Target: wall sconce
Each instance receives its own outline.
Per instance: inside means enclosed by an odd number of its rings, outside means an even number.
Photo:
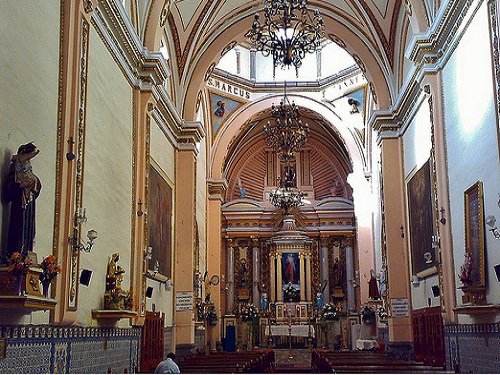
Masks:
[[[495,239],[500,239],[500,232],[497,227],[496,224],[496,218],[492,215],[490,215],[486,217],[486,223],[491,229],[488,230],[494,235]]]
[[[441,207],[440,212],[441,216],[440,220],[439,220],[442,225],[446,224],[445,211],[444,207]]]
[[[137,201],[138,208],[137,212],[136,212],[139,217],[143,216],[145,213],[146,212],[142,211],[142,207],[143,203],[141,199],[139,199],[138,203]]]
[[[93,229],[92,229],[87,232],[87,236],[88,240],[86,245],[82,244],[80,237],[79,239],[78,230],[74,227],[73,236],[69,238],[69,241],[72,247],[75,252],[80,251],[82,251],[86,253],[90,253],[94,243],[97,238],[97,233],[98,232]]]
[[[80,208],[76,210],[75,215],[75,222],[78,226],[78,224],[82,224],[87,222],[86,211],[86,209],[84,208]]]
[[[420,285],[420,281],[417,275],[413,275],[411,281],[412,286],[415,287],[419,287]]]

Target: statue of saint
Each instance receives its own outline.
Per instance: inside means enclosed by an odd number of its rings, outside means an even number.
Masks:
[[[6,178],[3,191],[4,199],[7,203],[11,202],[7,247],[7,256],[18,250],[23,256],[27,256],[28,252],[33,251],[33,242],[35,235],[35,201],[40,193],[41,187],[41,183],[39,179],[33,172],[31,163],[31,159],[40,153],[38,149],[32,142],[18,147],[17,154],[12,156],[8,174]]]
[[[269,302],[267,297],[267,293],[263,292],[265,293],[262,293],[260,303],[260,309],[263,311],[267,311],[269,307]]]
[[[317,292],[316,295],[315,301],[315,305],[318,310],[320,310],[322,309],[324,305],[324,301],[323,294],[321,292]]]
[[[375,271],[372,269],[370,272],[370,280],[368,281],[369,287],[369,298],[372,299],[380,299],[380,294],[378,288],[376,276]]]
[[[344,284],[344,272],[343,265],[339,263],[339,259],[337,256],[332,267],[333,269],[333,287],[338,288],[342,288]]]

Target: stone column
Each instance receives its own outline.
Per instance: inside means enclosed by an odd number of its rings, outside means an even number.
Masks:
[[[275,269],[276,259],[276,255],[274,252],[270,252],[269,258],[270,266],[270,301],[273,303],[277,302],[276,301],[276,284],[275,273],[276,275]]]
[[[250,78],[251,80],[255,80],[256,78],[256,51],[250,51]]]
[[[404,182],[402,152],[402,138],[381,138],[381,155],[383,180],[384,222],[386,237],[387,266],[389,285],[388,295],[389,299],[402,299],[407,300],[409,305],[411,299],[409,282],[410,278],[408,265],[409,257],[407,244],[401,233],[400,227],[405,224]],[[390,317],[388,321],[389,335],[389,351],[397,356],[404,355],[411,355],[413,350],[412,335],[412,326],[410,316],[402,316],[398,317]]]
[[[252,247],[252,254],[253,276],[253,303],[255,306],[259,306],[260,298],[259,285],[260,273],[260,269],[259,264],[260,266],[259,247],[259,242],[258,238],[251,237]]]
[[[354,284],[355,282],[354,269],[353,248],[351,244],[352,240],[349,238],[348,243],[345,247],[346,276],[347,286],[346,294],[347,302],[347,306],[349,311],[354,311],[356,307],[355,294]]]
[[[229,238],[226,238],[227,264],[227,284],[226,282],[227,290],[227,302],[226,307],[227,305],[226,312],[227,314],[231,314],[233,310],[234,304],[234,254],[233,239]]]
[[[299,255],[299,261],[300,285],[300,302],[304,302],[306,298],[306,294],[305,290],[307,283],[305,276],[304,256],[304,252],[300,252]]]
[[[282,261],[282,253],[277,253],[276,258],[276,271],[277,269],[276,276],[276,286],[277,290],[276,297],[277,301],[282,302],[283,302],[283,298],[282,277],[281,267]]]
[[[329,303],[329,272],[328,247],[327,245],[328,237],[321,237],[320,259],[320,263],[321,285],[322,288],[326,282],[326,286],[323,292],[323,298],[325,303]]]

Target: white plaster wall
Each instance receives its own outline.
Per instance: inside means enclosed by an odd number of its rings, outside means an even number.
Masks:
[[[125,269],[123,289],[129,289],[131,272],[132,161],[132,90],[121,71],[112,58],[96,31],[91,26],[89,46],[85,157],[83,199],[83,205],[86,209],[88,220],[83,226],[83,237],[90,228],[98,230],[98,237],[91,254],[81,253],[80,260],[80,269],[88,268],[94,271],[90,287],[79,287],[79,296],[78,323],[87,325],[91,323],[91,309],[102,308],[108,262],[113,253],[119,253],[120,257],[119,264]],[[120,325],[128,323],[121,319]]]
[[[175,149],[161,129],[159,124],[152,118],[150,126],[150,157],[161,169],[160,174],[165,177],[172,188],[172,196],[175,197]],[[160,284],[157,280],[147,279],[147,286],[153,288],[153,293],[152,297],[146,299],[146,307],[150,312],[154,303],[156,311],[161,311],[165,313],[165,326],[173,326],[173,289],[167,290],[164,284]],[[175,220],[172,220],[172,230],[175,234]],[[174,253],[172,250],[172,259],[171,264],[174,265]],[[175,212],[174,202],[172,203],[173,212]]]
[[[457,275],[463,262],[465,249],[464,218],[464,191],[478,180],[483,181],[484,193],[484,216],[493,215],[500,220],[500,208],[497,203],[500,190],[500,171],[498,149],[497,120],[496,121],[489,37],[489,26],[486,5],[484,1],[457,48],[443,70],[444,112],[449,182],[450,209],[456,284],[461,285]],[[487,299],[489,303],[500,303],[500,285],[495,276],[493,266],[500,263],[500,243],[485,229],[486,243],[488,288]],[[457,289],[457,304],[461,304],[461,291]],[[460,321],[466,321],[466,316],[460,315]]]
[[[0,157],[0,182],[2,186],[9,167],[11,155],[16,153],[19,145],[32,141],[39,147],[41,153],[32,160],[33,171],[40,178],[42,185],[41,193],[36,203],[36,235],[34,249],[38,256],[39,261],[52,252],[54,216],[56,142],[57,126],[57,110],[59,51],[59,2],[48,0],[33,1],[27,0],[1,0],[0,5]],[[2,201],[0,208],[0,250],[4,247],[7,237],[9,207]],[[17,317],[14,323],[37,324],[48,322],[48,312],[34,312],[33,314]],[[0,314],[2,324],[7,314]]]
[[[431,142],[431,131],[430,112],[428,102],[424,100],[418,108],[403,135],[404,163],[405,189],[408,181],[415,172],[429,159],[432,145]],[[420,281],[419,287],[411,286],[412,309],[416,310],[421,308],[440,305],[440,301],[439,297],[434,297],[431,288],[434,285],[438,285],[438,275],[434,274]],[[410,275],[412,274],[411,269],[411,265],[408,265]],[[408,227],[408,218],[407,221],[404,227]],[[411,259],[411,252],[408,257]],[[410,283],[410,280],[405,281]]]

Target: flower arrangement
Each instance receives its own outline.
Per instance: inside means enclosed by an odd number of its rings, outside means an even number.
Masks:
[[[23,257],[20,252],[13,252],[7,260],[8,266],[8,272],[12,272],[15,275],[25,275],[32,264],[31,258],[27,257]]]
[[[472,257],[470,253],[466,252],[464,262],[461,267],[458,275],[460,280],[463,284],[467,284],[472,282],[472,276],[473,264]]]
[[[243,310],[241,315],[242,321],[247,322],[252,322],[256,321],[259,317],[259,314],[256,307],[252,304],[250,304],[245,306]]]
[[[48,255],[48,256],[44,258],[40,266],[42,268],[42,272],[40,276],[40,281],[45,282],[43,281],[47,281],[49,282],[58,275],[61,271],[61,267],[57,265],[57,258],[53,255]]]
[[[324,321],[338,321],[340,318],[339,311],[336,305],[332,304],[333,303],[329,303],[324,305],[321,315],[320,319]]]
[[[376,314],[374,309],[368,305],[363,305],[360,312],[362,322],[368,325],[374,324],[376,320]]]
[[[298,289],[296,289],[290,282],[283,290],[283,296],[285,301],[289,301],[289,302],[298,300],[299,298],[300,293]]]
[[[215,326],[217,323],[218,319],[216,311],[214,306],[209,306],[205,314],[205,319],[210,326]]]

